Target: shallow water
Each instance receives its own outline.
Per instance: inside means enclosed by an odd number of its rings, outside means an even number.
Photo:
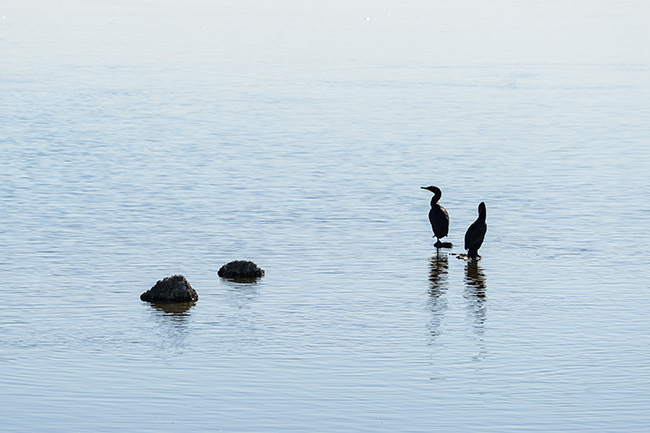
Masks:
[[[559,1],[517,6],[501,1],[488,8],[479,2],[398,5],[347,3],[325,5],[189,2],[32,2],[0,7],[1,88],[0,93],[0,272],[5,282],[0,292],[0,418],[6,431],[327,431],[645,431],[650,421],[650,336],[646,307],[649,199],[650,80],[645,5],[592,2],[567,9]],[[201,296],[197,304],[170,308],[151,306],[138,298],[160,278],[183,273]],[[450,213],[452,250],[435,251],[427,216],[431,194],[419,187],[434,184],[443,189],[442,203]],[[480,201],[486,201],[488,230],[478,265],[459,260],[463,237]],[[267,274],[255,284],[228,283],[215,274],[221,265],[233,259],[254,260]]]

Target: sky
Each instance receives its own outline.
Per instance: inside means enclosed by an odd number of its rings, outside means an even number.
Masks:
[[[371,64],[398,64],[406,60],[421,59],[427,63],[456,64],[489,63],[596,63],[631,64],[648,63],[650,54],[650,3],[641,1],[581,0],[568,2],[558,0],[526,1],[504,0],[482,1],[473,0],[415,1],[305,1],[111,0],[22,0],[18,2],[5,1],[0,4],[0,55],[9,61],[30,62],[48,58],[55,62],[110,62],[111,58],[129,57],[136,62],[155,62],[168,59],[180,62],[192,62],[212,56],[228,61],[242,62],[252,68],[258,62],[281,62],[290,66],[314,68],[323,63],[354,59]]]

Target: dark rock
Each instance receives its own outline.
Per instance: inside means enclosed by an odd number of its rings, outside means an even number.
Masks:
[[[243,281],[254,280],[261,277],[266,273],[253,262],[249,261],[237,260],[226,264],[221,267],[218,272],[218,275],[223,278]]]
[[[140,300],[155,303],[171,303],[192,302],[198,300],[198,295],[184,276],[180,275],[174,275],[176,276],[167,277],[157,282],[152,288],[141,295]]]

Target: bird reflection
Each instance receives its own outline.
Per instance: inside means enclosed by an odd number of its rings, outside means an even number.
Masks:
[[[487,317],[487,308],[486,303],[487,299],[486,292],[487,288],[485,275],[482,269],[474,259],[466,264],[465,269],[465,287],[464,296],[467,302],[467,310],[475,335],[476,342],[478,346],[478,353],[472,357],[476,361],[481,361],[485,358],[487,351],[483,338],[485,331],[485,324]]]
[[[465,282],[468,288],[475,292],[476,296],[484,300],[486,297],[486,280],[485,275],[483,270],[478,263],[474,261],[475,262],[467,262],[465,269]]]
[[[446,298],[444,296],[447,291],[448,267],[449,267],[447,254],[443,253],[437,252],[436,256],[431,257],[429,264],[430,265],[429,278],[430,285],[429,290],[429,306],[431,313],[430,332],[433,337],[437,337],[441,334],[440,327],[445,311],[448,307]]]
[[[468,303],[467,306],[474,323],[474,329],[482,334],[487,312],[485,303],[487,299],[486,292],[486,282],[485,275],[482,269],[475,260],[466,264],[465,269],[465,289],[464,296]]]

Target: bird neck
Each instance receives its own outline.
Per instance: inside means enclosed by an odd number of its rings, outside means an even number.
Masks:
[[[433,206],[436,205],[441,197],[441,194],[435,193],[431,200],[431,207],[435,207]]]

